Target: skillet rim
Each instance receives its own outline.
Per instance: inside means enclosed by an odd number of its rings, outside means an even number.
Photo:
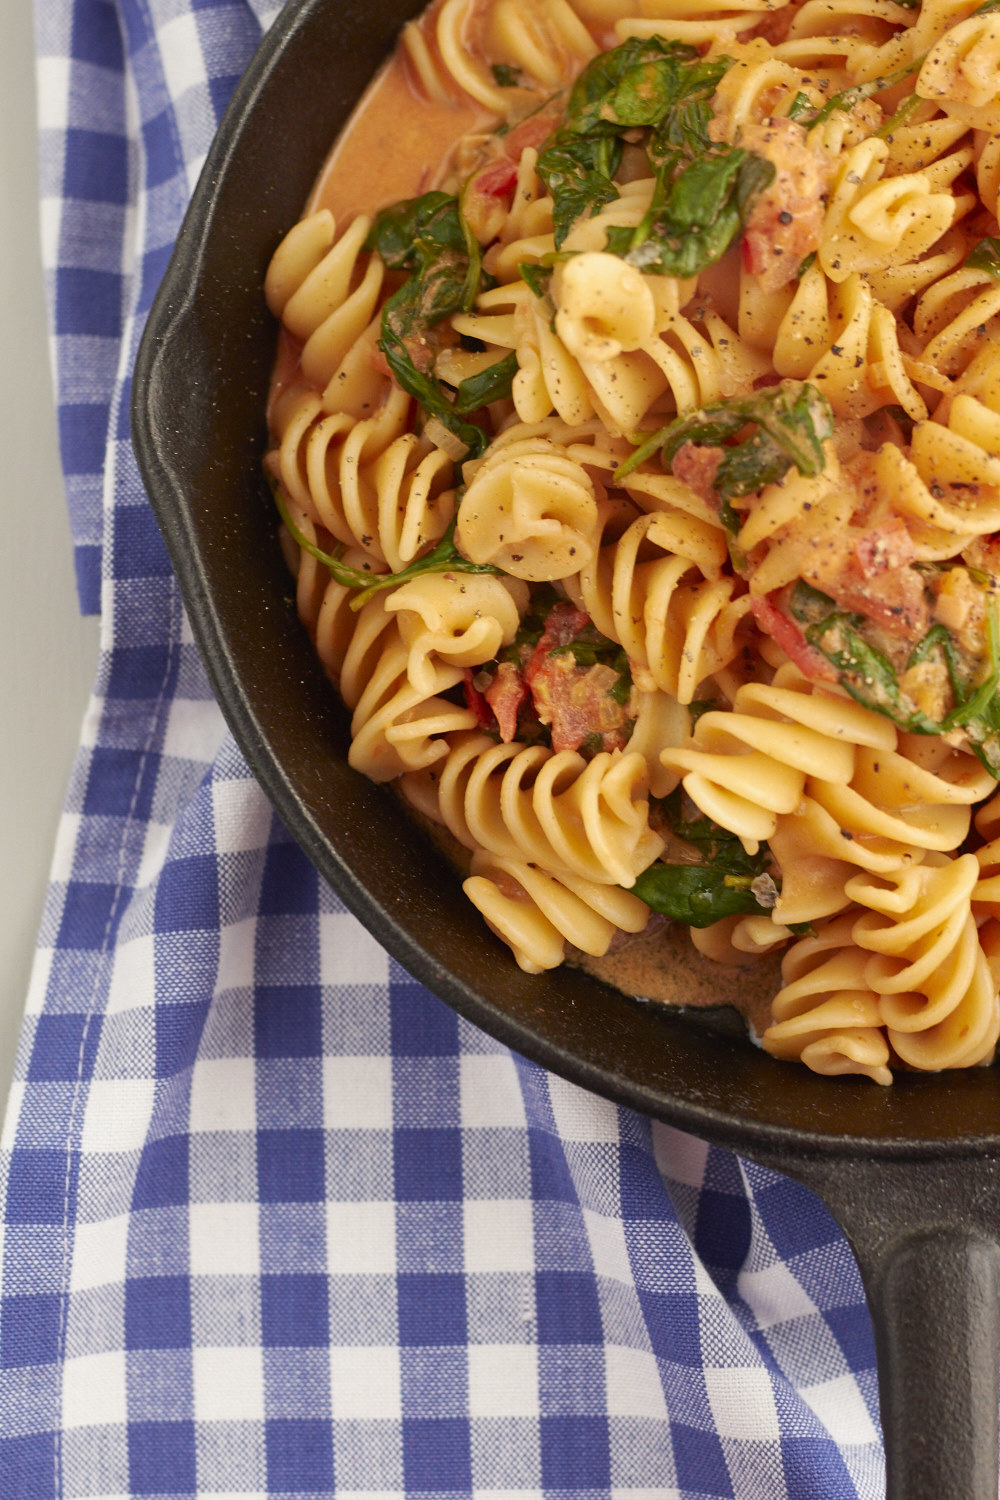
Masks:
[[[254,381],[236,383],[226,357],[247,337],[256,351],[251,373],[260,380],[262,349],[273,361],[275,326],[263,308],[263,268],[281,232],[300,211],[335,133],[323,122],[354,102],[332,87],[295,138],[295,170],[268,177],[269,158],[248,160],[277,104],[302,94],[299,69],[319,66],[317,40],[335,25],[348,71],[359,54],[372,64],[384,49],[371,45],[369,18],[373,11],[386,35],[422,7],[418,0],[292,0],[266,34],[230,102],[205,163],[148,319],[135,367],[132,396],[133,437],[139,468],[177,575],[191,625],[217,699],[244,755],[276,811],[318,870],[383,947],[407,970],[461,1015],[525,1056],[604,1097],[748,1154],[790,1150],[808,1158],[972,1158],[995,1151],[1000,1142],[1000,1075],[992,1068],[937,1075],[901,1075],[888,1090],[859,1079],[827,1079],[771,1059],[702,1014],[642,1005],[575,970],[528,977],[515,970],[507,950],[477,925],[473,942],[506,966],[503,1001],[483,992],[483,960],[476,984],[460,973],[464,956],[446,931],[432,952],[414,929],[426,918],[427,883],[400,902],[385,883],[374,889],[372,871],[386,851],[368,843],[351,851],[341,846],[350,835],[363,840],[365,816],[386,817],[392,837],[423,859],[428,847],[386,795],[345,766],[345,720],[302,630],[289,616],[288,581],[278,570],[275,517],[258,470],[263,444],[263,402],[253,414],[256,480],[248,478],[246,444],[218,424]],[[261,592],[229,587],[222,574],[240,528],[219,531],[209,505],[213,482],[232,498],[241,494],[241,481],[253,487],[254,530],[270,527],[274,557],[262,563]],[[315,763],[293,763],[275,692],[290,669],[305,674],[297,686],[311,748],[326,747],[340,800],[335,810]],[[623,1023],[640,1049],[698,1071],[665,1083],[610,1064],[622,1042],[609,1021]],[[272,678],[263,686],[246,668],[246,633],[274,647],[275,660],[261,659]],[[595,1001],[583,1024],[598,1036],[567,1047],[557,1031]],[[728,1068],[731,1082],[760,1113],[746,1117],[722,1101]],[[233,300],[251,310],[246,328],[227,326],[225,314]],[[452,905],[444,920],[472,929],[443,885],[435,894]],[[357,96],[375,65],[355,68],[347,91]],[[190,433],[218,442],[207,466]],[[774,1108],[776,1093],[797,1118],[800,1110],[811,1124],[792,1123]],[[330,825],[358,801],[353,831]],[[976,1122],[967,1132],[954,1131],[954,1109]],[[259,200],[238,201],[243,179],[251,180]],[[258,237],[254,255],[242,261],[248,229]],[[240,270],[231,286],[220,278],[219,265]]]

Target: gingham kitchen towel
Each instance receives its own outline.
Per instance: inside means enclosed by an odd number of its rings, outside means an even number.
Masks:
[[[272,815],[213,704],[128,444],[129,376],[142,325],[220,113],[273,10],[252,0],[38,0],[43,231],[63,453],[83,606],[103,613],[102,656],[58,843],[3,1144],[0,1268],[0,1495],[3,1500],[267,1497],[626,1500],[874,1500],[883,1493],[871,1335],[855,1264],[831,1218],[803,1188],[572,1087],[479,1033],[410,979],[346,913]]]

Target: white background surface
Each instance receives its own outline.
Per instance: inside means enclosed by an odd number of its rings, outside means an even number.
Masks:
[[[0,1102],[6,1098],[60,811],[97,659],[98,621],[79,615],[57,443],[40,263],[34,56],[30,3],[24,0],[5,9],[0,60],[0,345],[0,410],[4,415],[3,481],[6,522],[0,557],[0,963]]]

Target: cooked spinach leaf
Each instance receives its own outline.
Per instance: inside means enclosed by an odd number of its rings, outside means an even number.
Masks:
[[[800,580],[791,594],[789,607],[797,620],[805,626],[805,637],[837,670],[840,683],[859,703],[889,718],[908,733],[940,734],[963,728],[974,751],[990,772],[1000,780],[1000,636],[995,602],[991,600],[986,615],[986,639],[989,669],[985,678],[975,683],[968,677],[950,632],[942,623],[935,624],[914,647],[907,660],[906,670],[935,657],[946,667],[954,706],[937,722],[915,706],[903,692],[893,663],[864,636],[869,623],[863,615],[838,609],[833,599]]]
[[[427,341],[428,332],[451,315],[470,311],[484,282],[480,249],[462,214],[459,199],[441,192],[432,192],[382,211],[376,218],[366,241],[366,248],[377,252],[387,268],[411,273],[383,307],[380,346],[397,383],[460,439],[475,457],[486,447],[487,435],[474,424],[466,422],[441,383],[426,369],[420,368],[414,355]]]
[[[645,132],[643,143],[656,186],[650,208],[637,228],[610,230],[606,248],[647,271],[687,277],[721,258],[746,219],[753,198],[774,178],[774,165],[749,152],[712,141],[708,128],[711,119],[710,100],[732,60],[724,56],[703,60],[694,47],[656,37],[631,39],[598,57],[581,73],[570,95],[565,120],[541,148],[538,171],[553,197],[556,247],[560,247],[573,223],[583,215],[592,216],[620,195],[614,180],[626,135],[632,142],[637,131]]]
[[[817,387],[809,383],[785,381],[747,395],[715,403],[679,418],[644,439],[616,471],[617,482],[659,451],[668,472],[679,449],[686,443],[719,448],[722,456],[712,484],[721,501],[720,514],[730,532],[739,530],[739,519],[728,502],[756,491],[784,475],[794,465],[803,475],[818,475],[826,465],[823,444],[834,432],[832,408]]]
[[[475,411],[493,401],[507,398],[511,395],[512,381],[518,370],[517,352],[512,352],[476,375],[468,377],[458,385],[455,400],[455,411],[464,415]]]
[[[767,912],[770,908],[758,899],[761,877],[767,875],[771,862],[766,844],[754,855],[748,855],[737,837],[698,812],[690,817],[688,800],[680,787],[657,804],[673,836],[691,848],[693,859],[689,862],[654,861],[631,888],[652,910],[700,929],[731,915]]]
[[[474,564],[455,549],[454,534],[456,523],[454,518],[435,547],[398,572],[375,574],[344,563],[341,555],[343,549],[339,546],[333,554],[326,553],[307,538],[292,518],[280,486],[272,483],[271,488],[279,514],[293,541],[303,550],[327,567],[335,581],[342,586],[357,592],[349,607],[356,611],[378,592],[400,585],[424,574],[442,572],[457,572],[477,574],[501,574],[502,570],[491,564]]]
[[[985,272],[995,279],[1000,280],[1000,239],[988,236],[980,240],[968,253],[965,262],[967,268]]]

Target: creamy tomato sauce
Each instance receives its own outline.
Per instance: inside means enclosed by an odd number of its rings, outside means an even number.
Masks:
[[[496,119],[469,98],[464,104],[431,101],[419,93],[404,55],[399,48],[373,81],[335,145],[314,189],[307,211],[327,208],[334,214],[339,230],[359,213],[372,214],[397,201],[422,194],[436,187],[446,168],[453,147],[462,136],[487,128]]]
[[[446,177],[454,148],[462,137],[489,128],[494,118],[474,101],[448,103],[428,100],[418,89],[406,56],[399,49],[372,82],[335,145],[317,181],[306,211],[328,208],[337,220],[338,232],[359,213],[372,214],[397,201],[419,195],[437,186]],[[767,1026],[770,999],[780,986],[779,958],[772,956],[744,967],[719,965],[693,949],[687,929],[679,924],[662,924],[654,916],[647,932],[625,939],[607,955],[597,959],[567,948],[567,960],[628,995],[660,1003],[705,1008],[727,1004],[741,1012],[753,1033]],[[448,833],[407,806],[407,810],[462,874],[467,874],[468,854]],[[293,373],[294,354],[284,336],[271,397]]]

